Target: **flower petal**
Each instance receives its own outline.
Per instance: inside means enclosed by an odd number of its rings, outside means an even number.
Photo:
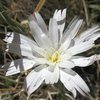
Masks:
[[[75,37],[80,28],[82,24],[83,20],[81,18],[80,20],[76,19],[77,20],[73,20],[75,21],[65,30],[64,35],[62,38],[62,42],[64,42],[69,35],[70,35],[72,39]]]
[[[64,50],[68,49],[69,45],[70,47],[71,41],[71,37],[67,37],[69,38],[65,38],[67,39],[63,42],[65,43],[62,43],[59,49],[61,51],[66,51]]]
[[[67,89],[71,92],[73,93],[74,97],[76,97],[76,90],[75,89],[69,80],[70,78],[71,77],[67,76],[68,75],[64,72],[60,70],[60,81],[62,82],[66,89]]]
[[[81,89],[80,87],[76,85],[73,81],[71,81],[72,85],[76,88],[75,89],[79,91],[79,93],[81,93],[84,97],[85,95],[85,94]],[[73,96],[76,97],[76,95]]]
[[[70,69],[76,66],[75,65],[73,62],[66,60],[64,61],[62,61],[57,65],[61,68],[68,68]]]
[[[29,43],[31,47],[32,51],[34,55],[35,57],[35,55],[39,54],[40,55],[44,57],[45,51],[44,49],[33,44],[29,41]],[[37,53],[37,54],[36,54],[36,53]]]
[[[24,84],[25,82],[24,87],[28,87],[26,88],[27,90],[35,79],[38,73],[40,74],[40,72],[42,77],[44,76],[41,74],[45,74],[41,72],[44,72],[46,67],[48,66],[44,65],[39,65],[39,66],[35,68],[35,69],[30,72],[26,78]]]
[[[49,71],[47,67],[45,70],[45,75],[44,73],[45,77],[45,83],[48,84],[53,84],[58,82],[59,76],[59,70],[58,66],[55,66],[54,71],[50,71],[50,67],[53,68],[51,67],[53,66],[49,66]],[[53,69],[51,69],[51,70],[52,70]]]
[[[86,41],[84,42],[89,41],[93,41],[93,42],[99,38],[100,37],[100,33],[98,33],[100,32],[96,33],[90,36],[82,41],[82,42]]]
[[[92,41],[87,41],[89,42],[85,42],[83,43],[77,44],[67,50],[66,53],[69,52],[73,55],[75,55],[86,51],[92,48],[94,45]]]
[[[39,13],[37,12],[34,13],[37,20],[38,25],[39,25],[44,33],[48,33],[46,24],[45,23],[43,19]]]
[[[33,67],[34,65],[35,67],[35,63],[36,64],[34,60],[28,59],[24,59],[26,58],[22,59],[18,59],[8,63],[3,66],[5,68],[6,76],[13,75],[18,73],[29,69]]]
[[[32,32],[32,34],[34,38],[40,47],[45,48],[43,49],[48,49],[51,45],[51,41],[50,40],[44,32],[43,34],[43,32],[36,22],[32,20],[33,21],[29,21],[29,25]]]
[[[67,89],[73,93],[74,97],[76,97],[76,90],[77,90],[83,95],[85,95],[84,92],[87,93],[89,92],[89,89],[85,82],[83,80],[76,72],[72,71],[73,72],[76,74],[74,75],[69,74],[64,71],[60,70],[60,79],[61,81]]]
[[[77,74],[77,75],[72,78],[74,79],[72,79],[75,84],[83,91],[86,93],[90,92],[90,91],[84,80]],[[84,93],[82,93],[79,91],[82,95]],[[76,88],[78,91],[77,87]]]
[[[41,48],[37,46],[37,45],[34,41],[27,37],[21,34],[16,33],[12,32],[8,32],[6,35],[5,39],[3,40],[8,43],[7,46],[7,50],[5,50],[13,53],[15,53],[20,56],[22,55],[25,56],[31,57],[34,55],[32,54],[33,52],[36,56],[36,52],[41,55],[44,56],[45,51]],[[26,51],[30,51],[31,52],[26,52]]]
[[[53,17],[53,19],[56,19],[56,21],[60,21],[61,19],[61,10],[55,10]]]
[[[32,40],[26,36],[18,33],[12,32],[7,32],[6,37],[5,35],[5,39],[3,39],[5,42],[10,43],[21,44],[25,44],[23,45],[29,46],[28,41],[30,41],[34,44],[36,45],[35,41]]]
[[[75,41],[75,45],[77,42],[77,44],[81,42],[87,41],[92,38],[93,35],[94,37],[95,37],[97,32],[100,30],[99,26],[98,26],[91,28],[85,31],[79,35],[74,39]],[[95,40],[97,39],[96,37]],[[94,35],[95,35],[95,36],[94,36]]]
[[[47,60],[45,58],[41,58],[35,57],[34,60],[39,64],[47,64]]]
[[[49,26],[49,36],[52,41],[53,46],[56,48],[57,48],[58,44],[59,37],[58,36],[58,28],[57,23],[55,19],[50,19]]]
[[[57,12],[57,9],[54,13],[53,18],[54,20],[55,18],[58,24],[58,28],[60,31],[60,33],[61,35],[64,29],[65,25],[66,12],[66,9],[64,9],[61,13],[61,10],[58,10]]]
[[[20,56],[25,56],[31,58],[33,58],[34,57],[30,46],[29,45],[27,46],[23,44],[18,45],[20,44],[9,43],[11,44],[7,44],[7,48],[6,51],[9,52],[14,53]]]
[[[39,89],[39,87],[42,83],[44,80],[43,74],[45,70],[43,70],[45,69],[41,70],[38,72],[37,72],[33,70],[32,70],[26,78],[24,83],[24,87],[27,92],[28,90],[28,96],[30,96],[32,92],[34,92],[38,87]]]
[[[92,64],[97,60],[100,60],[100,55],[93,55],[89,57],[83,57],[79,56],[78,58],[74,59],[72,59],[72,60],[76,66],[79,66],[84,67],[88,66]]]

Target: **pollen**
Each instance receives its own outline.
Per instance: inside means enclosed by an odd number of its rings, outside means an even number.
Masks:
[[[55,53],[50,53],[48,56],[48,60],[53,63],[55,63],[53,64],[57,63],[61,61],[60,53],[57,51],[53,52]]]

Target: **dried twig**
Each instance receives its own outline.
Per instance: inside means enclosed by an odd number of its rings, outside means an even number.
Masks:
[[[39,12],[43,6],[46,0],[40,0],[35,9],[33,13],[34,15],[34,12]]]

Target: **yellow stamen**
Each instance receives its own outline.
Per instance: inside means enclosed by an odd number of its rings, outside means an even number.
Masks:
[[[53,53],[50,53],[48,56],[48,60],[53,63],[57,63],[57,62],[61,61],[60,53],[57,51]]]

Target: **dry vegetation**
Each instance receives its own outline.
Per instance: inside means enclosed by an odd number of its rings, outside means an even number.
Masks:
[[[39,11],[43,17],[47,24],[48,24],[49,18],[52,16],[55,9],[60,9],[67,8],[66,25],[67,26],[68,24],[74,16],[79,16],[79,17],[84,19],[85,23],[84,24],[84,28],[81,29],[83,30],[94,25],[100,25],[100,0],[39,0],[0,0],[0,96],[0,100],[26,100],[26,98],[27,94],[23,91],[22,92],[23,83],[25,75],[27,75],[28,72],[15,75],[7,77],[5,75],[3,68],[1,68],[1,66],[5,63],[18,58],[18,56],[14,54],[8,53],[7,53],[4,51],[6,43],[1,40],[6,36],[4,34],[8,31],[13,31],[18,32],[25,35],[30,35],[29,33],[29,29],[27,23],[27,19],[30,14],[34,14],[34,11]],[[81,96],[83,95],[78,94],[78,96],[74,99],[72,94],[65,89],[60,82],[54,85],[47,85],[43,84],[37,91],[32,94],[30,100],[96,100],[100,100],[100,67],[99,60],[92,65],[88,67],[84,68],[74,68],[75,71],[80,74],[85,81],[88,85],[91,91],[89,95],[85,97]],[[95,41],[96,45],[94,48],[86,52],[81,54],[82,55],[88,56],[93,54],[97,54],[100,53],[100,39],[99,39]]]

